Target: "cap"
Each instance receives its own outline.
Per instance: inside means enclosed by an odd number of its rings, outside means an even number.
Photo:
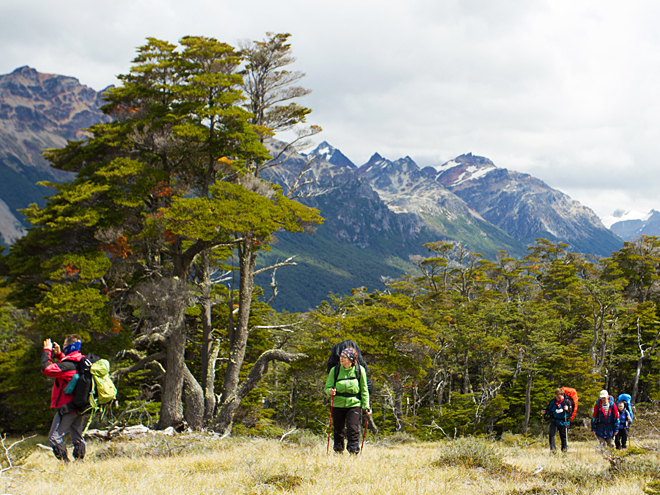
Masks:
[[[600,394],[600,398],[607,398],[609,394],[608,394],[607,390],[601,390]]]

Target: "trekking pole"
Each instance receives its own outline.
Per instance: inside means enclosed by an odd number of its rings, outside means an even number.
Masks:
[[[327,436],[327,449],[326,454],[329,454],[329,450],[330,434],[332,423],[332,418],[334,399],[335,395],[331,395],[331,403],[330,418]]]
[[[369,419],[369,415],[367,412],[366,417],[365,424],[364,428],[362,441],[360,451],[360,453],[362,453],[365,439],[366,437],[367,427]]]
[[[566,454],[568,451],[568,431],[570,426],[570,422],[568,421],[567,420],[567,411],[565,410],[564,426],[565,428],[565,434],[566,450]]]

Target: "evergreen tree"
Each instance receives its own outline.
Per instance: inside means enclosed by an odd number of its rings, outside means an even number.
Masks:
[[[35,227],[9,256],[13,279],[19,288],[15,296],[34,303],[44,317],[51,314],[46,310],[59,304],[62,311],[78,315],[76,290],[98,295],[98,303],[87,308],[95,314],[109,315],[106,331],[112,328],[112,321],[120,321],[138,335],[135,344],[139,352],[132,354],[141,367],[164,356],[165,370],[161,397],[160,428],[180,425],[185,417],[181,397],[186,396],[185,420],[194,428],[202,427],[205,412],[204,391],[185,363],[187,334],[186,311],[196,303],[191,285],[195,262],[214,251],[221,258],[236,252],[240,262],[237,324],[228,326],[230,364],[224,381],[223,404],[238,404],[256,382],[271,359],[292,360],[294,356],[279,350],[263,352],[242,390],[238,391],[238,377],[244,361],[258,252],[266,248],[277,230],[299,231],[321,220],[316,212],[283,196],[278,189],[250,173],[250,165],[270,159],[248,112],[240,107],[242,78],[236,72],[241,59],[231,46],[205,37],[184,37],[180,47],[154,38],[139,50],[130,73],[120,77],[122,85],[109,91],[103,110],[113,118],[112,122],[91,127],[91,137],[46,154],[55,168],[78,172],[75,180],[68,184],[48,184],[58,191],[43,209],[34,206],[26,212]],[[230,427],[234,409],[224,409],[222,430]],[[37,260],[50,271],[40,270],[29,257],[39,249]],[[71,273],[79,274],[83,283],[65,279]]]

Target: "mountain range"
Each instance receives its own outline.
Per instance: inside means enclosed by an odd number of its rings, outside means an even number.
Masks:
[[[280,166],[273,169],[268,178],[288,190],[303,170],[310,185],[298,192],[303,202],[319,209],[326,220],[308,242],[304,236],[278,235],[278,242],[267,256],[271,262],[296,254],[305,274],[311,275],[304,280],[294,274],[300,267],[278,273],[280,286],[290,293],[284,300],[301,311],[306,299],[322,300],[328,287],[343,287],[337,292],[344,293],[360,284],[372,289],[382,285],[382,277],[396,277],[414,269],[410,256],[430,254],[423,244],[440,240],[460,243],[492,260],[500,249],[519,259],[527,254],[527,248],[539,238],[566,243],[572,251],[607,256],[622,246],[622,239],[605,227],[591,210],[532,176],[497,167],[487,158],[465,154],[438,166],[420,168],[409,156],[392,161],[376,153],[364,164],[358,167],[339,150],[325,141],[307,155],[294,155]]]
[[[42,155],[43,149],[63,147],[68,140],[78,140],[85,136],[84,128],[109,119],[99,110],[102,103],[102,93],[80,84],[74,77],[40,73],[26,66],[17,69],[9,74],[0,76],[0,177],[0,235],[5,246],[23,234],[26,224],[19,210],[33,203],[42,204],[49,190],[36,184],[40,181],[58,182],[70,180],[72,175],[50,167]]]
[[[620,210],[616,210],[607,220],[611,224],[610,229],[625,241],[631,241],[638,238],[643,235],[650,236],[660,236],[660,212],[653,210],[646,214],[635,212]]]
[[[363,165],[357,166],[338,149],[324,141],[308,154],[294,153],[280,166],[268,169],[268,178],[279,184],[288,192],[302,172],[305,186],[291,193],[303,202],[320,210],[325,222],[311,235],[280,233],[272,250],[264,254],[265,263],[295,255],[298,266],[277,271],[277,279],[280,294],[273,305],[280,310],[303,311],[316,305],[331,293],[344,294],[357,287],[382,288],[383,278],[394,278],[415,269],[410,257],[429,254],[424,243],[439,241],[459,242],[471,251],[493,259],[501,249],[516,257],[525,257],[527,248],[539,237],[568,244],[570,250],[604,256],[621,247],[623,240],[606,227],[591,210],[532,176],[498,167],[490,159],[467,153],[435,167],[420,167],[408,156],[391,161],[376,153]],[[25,224],[18,210],[34,202],[41,203],[48,190],[34,183],[41,180],[68,181],[72,176],[50,168],[41,155],[42,149],[62,146],[69,140],[85,137],[85,128],[108,119],[101,111],[102,94],[80,84],[75,78],[41,73],[28,67],[22,67],[0,78],[0,169],[3,179],[0,189],[0,230],[5,246],[22,234]],[[282,144],[274,141],[269,145],[277,149]],[[271,280],[262,279],[261,285],[267,287]]]

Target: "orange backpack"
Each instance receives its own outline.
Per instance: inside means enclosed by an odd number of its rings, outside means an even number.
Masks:
[[[570,419],[571,423],[574,419],[576,415],[578,407],[578,396],[577,392],[574,388],[566,387],[562,387],[562,389],[567,396],[572,400],[574,405],[572,414]]]

